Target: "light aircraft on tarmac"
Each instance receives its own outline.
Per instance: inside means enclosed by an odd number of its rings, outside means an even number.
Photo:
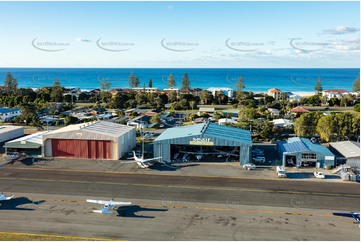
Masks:
[[[158,157],[147,159],[143,159],[143,155],[140,159],[136,154],[134,150],[133,153],[133,157],[134,161],[129,162],[131,163],[135,163],[137,164],[139,168],[148,168],[155,163],[164,163],[161,161],[162,157]],[[130,163],[128,162],[122,162],[125,163]]]
[[[10,154],[8,154],[8,155],[4,157],[4,160],[8,162],[13,162],[21,159],[26,157],[26,155],[24,154],[18,153],[20,152],[14,152]]]
[[[15,196],[13,195],[10,197],[6,197],[1,191],[0,196],[0,202],[3,201],[7,201],[13,198]]]
[[[97,200],[87,199],[86,201],[90,203],[93,203],[100,204],[104,205],[102,209],[100,210],[93,210],[94,213],[110,214],[114,213],[112,211],[116,205],[131,205],[131,202],[115,202],[114,199],[112,199],[108,201],[101,200]]]
[[[179,151],[179,153],[191,154],[195,156],[198,159],[196,160],[200,160],[206,155],[217,155],[219,158],[224,156],[226,157],[233,156],[238,157],[238,155],[234,153],[238,152],[237,151],[237,148],[236,148],[229,152],[224,151],[220,150],[214,149],[214,151],[206,152],[203,151],[202,146],[199,151]]]
[[[342,213],[336,212],[334,213],[333,214],[333,215],[338,216],[349,217],[354,219],[354,223],[359,225],[360,227],[360,213],[352,212],[346,213]]]

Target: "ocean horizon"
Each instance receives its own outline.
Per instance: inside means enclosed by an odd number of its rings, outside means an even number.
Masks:
[[[219,87],[236,89],[236,83],[239,76],[243,76],[245,87],[244,91],[264,92],[272,88],[277,88],[284,92],[313,92],[318,77],[321,78],[323,90],[332,89],[343,89],[351,92],[354,81],[360,73],[360,68],[0,68],[0,76],[5,80],[6,73],[10,72],[18,80],[18,87],[25,88],[38,88],[52,85],[55,78],[59,80],[61,85],[68,88],[79,88],[82,90],[89,90],[100,88],[100,84],[102,80],[108,80],[111,84],[110,89],[117,88],[129,88],[128,77],[132,71],[139,78],[140,82],[139,87],[148,86],[149,79],[152,79],[153,87],[161,89],[167,88],[167,79],[171,72],[176,80],[176,88],[180,88],[183,75],[187,72],[190,82],[191,88],[197,88],[206,89]]]

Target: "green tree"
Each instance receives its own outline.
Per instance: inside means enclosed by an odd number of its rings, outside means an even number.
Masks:
[[[352,91],[355,92],[360,92],[360,74],[355,80],[353,84],[353,86]]]
[[[236,84],[236,98],[239,100],[241,100],[243,96],[243,89],[247,86],[245,86],[243,77],[241,76],[239,76]]]
[[[161,115],[159,114],[157,114],[153,116],[150,120],[151,123],[153,124],[157,124],[161,122]]]
[[[168,91],[167,98],[168,96],[168,101],[171,102],[175,102],[177,99],[177,92],[173,90],[169,92]]]
[[[322,115],[322,113],[320,112],[309,112],[311,113],[306,113],[302,114],[299,118],[295,120],[294,125],[294,130],[297,136],[302,137],[311,137],[317,133],[316,128],[319,119]]]
[[[185,73],[182,79],[182,85],[181,90],[184,91],[189,91],[190,89],[190,81],[188,77],[187,73]]]
[[[6,75],[5,80],[5,90],[7,93],[11,93],[12,94],[16,93],[17,89],[17,85],[18,85],[16,78],[15,79],[9,71]]]
[[[51,96],[51,99],[55,102],[61,102],[63,99],[63,89],[61,85],[60,86],[60,82],[57,77],[56,79],[55,77],[53,84],[50,96]]]
[[[132,70],[131,73],[129,77],[128,76],[129,86],[132,88],[138,87],[140,83],[140,82],[138,77],[134,75],[133,71]]]
[[[79,119],[75,117],[68,115],[70,116],[66,116],[64,119],[64,123],[65,125],[74,124],[78,122],[79,120]]]
[[[211,92],[207,90],[202,90],[200,93],[200,100],[201,100],[203,104],[210,104],[213,100],[213,96]]]
[[[148,87],[151,88],[153,87],[152,80],[151,78],[148,83]]]
[[[168,78],[168,88],[175,88],[176,86],[176,82],[174,77],[172,73],[171,73]]]
[[[316,128],[317,133],[319,134],[321,139],[326,141],[327,142],[331,141],[332,136],[333,132],[333,117],[330,115],[326,115],[328,116],[323,116],[318,120]]]
[[[318,76],[315,87],[316,94],[318,94],[322,92],[323,88],[322,87],[321,78],[319,77]]]
[[[351,106],[353,102],[353,98],[351,94],[350,94],[343,96],[340,101],[340,106],[345,106],[343,107]]]
[[[356,112],[360,112],[360,104],[359,103],[354,106],[354,111]]]

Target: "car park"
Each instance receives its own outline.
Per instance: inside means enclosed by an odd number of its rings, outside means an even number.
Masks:
[[[325,179],[325,174],[323,172],[319,172],[315,171],[314,174],[315,177],[319,179]]]
[[[248,163],[244,165],[243,164],[243,168],[245,168],[247,170],[252,170],[256,168],[256,165],[252,163]]]

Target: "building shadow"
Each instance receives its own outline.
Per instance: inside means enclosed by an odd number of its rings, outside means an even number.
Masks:
[[[199,164],[183,164],[177,163],[176,165],[172,164],[167,164],[157,163],[148,168],[150,169],[149,170],[166,171],[174,171],[179,170],[186,167],[190,167],[199,166]]]
[[[117,216],[122,217],[141,218],[153,218],[156,216],[152,216],[138,215],[135,213],[146,212],[164,212],[169,210],[167,209],[163,209],[147,208],[136,205],[131,205],[127,206],[122,206],[120,207],[116,210],[118,214]]]
[[[13,198],[9,200],[5,201],[1,201],[0,204],[0,210],[35,210],[31,208],[19,208],[18,206],[24,205],[27,204],[33,204],[33,201],[29,199],[26,197],[16,197],[18,198]]]

